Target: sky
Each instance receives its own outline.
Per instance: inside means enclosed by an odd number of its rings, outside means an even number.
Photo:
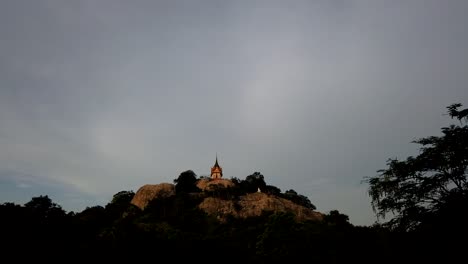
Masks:
[[[336,209],[348,216],[354,225],[370,225],[376,221],[363,178],[377,175],[377,170],[385,168],[387,159],[418,155],[418,146],[410,142],[415,139],[439,134],[440,128],[450,123],[444,108],[453,103],[468,105],[468,1],[357,1],[353,0],[319,1],[144,1],[105,0],[94,1],[5,0],[0,2],[0,202],[26,203],[34,196],[47,195],[68,211],[80,211],[89,206],[107,204],[115,193],[124,190],[138,191],[139,186],[173,181],[183,171],[192,170],[199,176],[209,175],[217,154],[225,176],[243,179],[254,172],[262,172],[267,183],[284,191],[292,189],[308,197],[321,213]]]

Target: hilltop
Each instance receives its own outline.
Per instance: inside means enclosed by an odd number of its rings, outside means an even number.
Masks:
[[[301,197],[293,191],[288,192],[289,196],[276,191],[277,192],[267,191],[274,189],[271,187],[267,188],[262,182],[262,178],[257,174],[259,184],[252,181],[251,191],[257,187],[256,192],[242,192],[241,188],[242,182],[225,179],[214,179],[204,178],[196,180],[194,183],[198,190],[187,193],[192,197],[198,201],[197,207],[209,215],[214,216],[221,221],[225,221],[228,217],[243,218],[256,217],[265,212],[278,213],[292,213],[297,221],[303,221],[310,220],[319,221],[323,219],[323,214],[315,211],[311,208],[294,202],[291,197]],[[152,185],[148,184],[141,187],[136,193],[131,202],[134,205],[143,210],[150,202],[175,196],[176,194],[176,185],[168,183],[161,183]],[[189,174],[192,172],[184,172]]]

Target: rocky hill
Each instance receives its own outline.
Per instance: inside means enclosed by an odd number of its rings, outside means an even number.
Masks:
[[[227,179],[219,179],[215,180],[205,179],[201,179],[197,181],[196,186],[203,191],[211,191],[218,187],[224,188],[233,187],[234,185],[235,184],[231,181]]]
[[[132,200],[131,203],[135,205],[141,209],[144,209],[151,200],[175,195],[175,185],[168,183],[162,183],[153,185],[148,184],[143,186],[139,188]]]
[[[261,215],[263,211],[284,212],[288,212],[294,214],[299,221],[310,220],[322,220],[323,216],[321,213],[312,210],[303,206],[298,205],[286,199],[263,193],[251,193],[240,197],[239,201],[231,200],[226,200],[213,197],[207,197],[199,204],[199,208],[205,211],[206,213],[217,216],[218,219],[223,220],[230,215],[240,218],[246,218]]]
[[[218,188],[226,188],[233,187],[234,183],[227,179],[217,180],[202,179],[197,182],[197,187],[202,190],[201,196],[204,197],[198,207],[207,213],[215,216],[222,221],[230,215],[239,218],[247,218],[261,215],[263,211],[284,212],[288,212],[294,214],[299,221],[308,220],[312,220],[321,221],[323,218],[323,214],[297,204],[289,200],[279,197],[275,195],[258,192],[254,193],[250,193],[240,196],[236,199],[225,199],[204,195],[205,192]],[[137,191],[131,203],[142,209],[144,209],[151,200],[175,195],[175,185],[167,183],[152,185],[144,185]]]

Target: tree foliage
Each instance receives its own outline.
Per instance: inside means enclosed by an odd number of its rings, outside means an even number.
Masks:
[[[324,220],[327,224],[335,226],[344,227],[350,227],[351,225],[349,222],[349,216],[346,215],[341,213],[337,210],[331,210],[329,214],[324,215]]]
[[[305,196],[297,193],[297,192],[291,189],[289,190],[288,190],[281,196],[297,204],[313,210],[316,210],[316,206],[313,204],[311,202],[308,197]]]
[[[246,177],[246,179],[240,183],[245,187],[243,187],[246,191],[248,193],[256,192],[258,189],[263,190],[264,190],[266,186],[266,181],[265,183],[264,176],[259,172],[254,172],[254,173]]]
[[[379,217],[384,217],[389,214],[393,215],[392,219],[386,223],[393,228],[400,228],[404,230],[413,230],[429,222],[435,223],[449,215],[459,218],[466,218],[468,195],[467,173],[468,159],[468,109],[460,110],[461,104],[454,104],[447,107],[449,117],[459,119],[460,125],[453,124],[442,128],[440,136],[432,136],[416,140],[412,142],[421,145],[420,152],[416,157],[410,156],[405,160],[389,159],[387,163],[387,168],[378,171],[379,175],[365,179],[369,185],[369,192],[374,210]]]
[[[25,204],[25,207],[30,215],[30,217],[36,219],[38,223],[50,223],[55,221],[65,215],[65,211],[61,207],[61,206],[55,203],[46,195],[41,195],[37,197],[33,197],[30,201]]]
[[[197,176],[192,170],[189,170],[182,172],[177,179],[174,179],[176,193],[183,193],[198,192],[200,191],[198,187],[196,185],[197,180]]]
[[[135,194],[133,191],[121,191],[113,195],[111,202],[106,205],[107,214],[111,219],[115,219],[119,217],[123,214],[127,214],[128,212],[132,210],[136,210],[137,207],[131,204],[131,200],[132,200]]]
[[[135,194],[133,191],[121,191],[112,196],[113,197],[111,203],[112,204],[126,204],[130,203],[133,198]]]

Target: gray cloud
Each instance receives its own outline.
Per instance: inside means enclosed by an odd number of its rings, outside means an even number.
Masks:
[[[74,188],[85,197],[93,197],[96,203],[104,201],[120,190],[136,189],[144,183],[171,182],[182,170],[191,169],[200,175],[208,174],[217,151],[227,176],[244,177],[255,171],[263,172],[268,183],[305,194],[323,212],[336,209],[348,214],[354,224],[371,224],[374,219],[362,180],[384,166],[387,158],[417,154],[417,147],[408,143],[415,138],[435,134],[448,121],[442,114],[448,104],[467,101],[468,38],[465,15],[468,5],[462,1],[317,1],[237,1],[231,2],[205,1],[81,1],[74,3],[59,1],[8,1],[0,3],[0,169],[38,175]],[[2,192],[0,199],[8,202],[16,196]],[[65,207],[72,202],[64,198]]]

